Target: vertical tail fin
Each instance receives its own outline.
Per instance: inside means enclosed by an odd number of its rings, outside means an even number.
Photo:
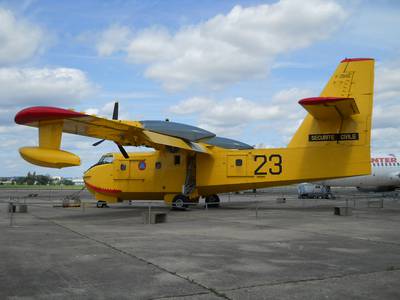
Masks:
[[[343,59],[318,98],[304,99],[298,102],[308,111],[308,114],[293,137],[288,146],[289,148],[298,147],[332,147],[333,143],[339,146],[364,146],[369,149],[362,153],[370,155],[370,147],[371,125],[373,98],[374,66],[374,60],[369,58]]]

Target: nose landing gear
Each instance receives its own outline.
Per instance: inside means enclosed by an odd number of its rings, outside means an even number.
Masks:
[[[97,201],[96,207],[99,208],[107,208],[110,206],[108,206],[106,201]]]
[[[188,206],[189,198],[181,194],[175,196],[172,202],[172,208],[175,210],[183,210],[187,208]]]

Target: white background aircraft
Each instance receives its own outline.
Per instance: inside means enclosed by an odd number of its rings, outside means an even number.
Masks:
[[[387,155],[374,155],[371,159],[371,164],[372,170],[371,175],[329,180],[318,182],[320,184],[333,187],[355,187],[362,191],[373,191],[377,192],[388,191],[392,191],[400,187],[400,159],[393,154],[389,154]]]

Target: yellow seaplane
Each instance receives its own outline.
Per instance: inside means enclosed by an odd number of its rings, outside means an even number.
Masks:
[[[132,121],[118,120],[118,106],[116,102],[113,118],[109,119],[61,108],[49,107],[32,107],[21,110],[15,116],[15,123],[39,128],[39,147],[24,147],[19,149],[21,156],[30,163],[44,167],[61,168],[80,165],[80,158],[74,154],[60,149],[62,132],[102,139],[94,144],[95,146],[106,140],[112,141],[119,147],[120,153],[108,153],[101,157],[99,161],[85,172],[83,177],[86,187],[100,203],[122,202],[124,200],[163,200],[174,208],[184,208],[191,203],[197,203],[200,197],[204,197],[207,203],[218,206],[220,193],[292,184],[302,182],[370,174],[370,142],[373,99],[374,60],[370,58],[343,59],[319,96],[303,99],[298,102],[308,113],[286,148],[256,149],[245,143],[221,137],[198,127],[167,121]],[[153,152],[141,152],[127,153],[123,146],[143,146],[153,148]]]

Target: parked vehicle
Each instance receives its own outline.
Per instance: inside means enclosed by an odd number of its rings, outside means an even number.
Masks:
[[[329,199],[333,198],[330,187],[324,185],[318,184],[304,183],[303,183],[298,185],[298,198],[301,199],[313,198],[314,199],[318,198],[321,199]]]

